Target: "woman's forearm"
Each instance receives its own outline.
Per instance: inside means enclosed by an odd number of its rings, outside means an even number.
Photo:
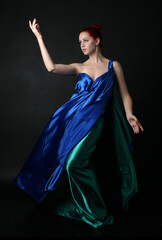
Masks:
[[[131,97],[128,93],[124,98],[123,100],[124,110],[125,108],[126,117],[127,117],[131,114],[133,114],[133,102]]]
[[[43,40],[42,36],[38,37],[37,39],[40,49],[44,64],[45,64],[45,66],[49,72],[53,71],[55,67],[55,65],[48,52]]]
[[[47,70],[51,72],[54,69],[55,65],[50,56],[44,43],[41,32],[40,31],[40,27],[36,20],[36,19],[35,17],[32,23],[30,19],[29,21],[29,25],[37,40],[39,45],[42,57],[45,65],[47,69]]]

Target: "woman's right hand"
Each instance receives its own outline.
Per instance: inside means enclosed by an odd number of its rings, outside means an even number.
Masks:
[[[32,31],[37,39],[42,38],[42,35],[40,31],[40,27],[38,23],[37,24],[36,19],[35,17],[32,23],[30,19],[29,21],[29,25]]]

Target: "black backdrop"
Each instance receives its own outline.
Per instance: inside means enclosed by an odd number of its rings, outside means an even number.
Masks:
[[[0,23],[0,102],[1,116],[0,120],[1,126],[0,177],[0,181],[12,181],[22,166],[27,157],[49,118],[56,109],[68,100],[74,91],[74,87],[76,82],[76,77],[55,75],[47,72],[43,64],[37,42],[34,36],[28,26],[28,20],[36,17],[40,25],[44,40],[49,51],[53,59],[56,63],[64,63],[81,62],[86,59],[81,52],[78,42],[78,33],[82,27],[100,23],[103,27],[103,54],[109,59],[113,57],[119,61],[123,67],[125,78],[128,88],[133,100],[133,105],[134,113],[139,119],[144,126],[145,132],[138,135],[132,133],[135,150],[134,159],[139,185],[139,191],[138,198],[140,207],[150,211],[155,211],[156,217],[161,218],[161,176],[160,156],[161,126],[161,79],[160,56],[160,1],[97,1],[88,1],[7,1],[1,6]]]

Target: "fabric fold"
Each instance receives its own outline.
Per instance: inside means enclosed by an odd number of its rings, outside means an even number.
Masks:
[[[53,113],[43,130],[31,152],[25,162],[22,168],[14,180],[14,183],[23,190],[32,196],[36,201],[40,202],[45,198],[49,191],[55,189],[55,185],[60,176],[61,173],[68,155],[73,148],[84,138],[93,127],[100,117],[103,111],[108,105],[110,97],[113,93],[114,79],[113,64],[114,58],[109,61],[108,71],[100,76],[93,82],[87,74],[80,74],[77,79],[74,93],[70,99]],[[121,133],[120,135],[122,139],[125,139],[125,151],[128,151],[128,146],[131,141],[131,137],[123,116],[121,115],[119,107],[114,98],[113,105],[115,119],[112,123],[113,125],[115,141],[116,146],[119,150],[116,155],[118,159],[120,168],[120,172],[124,173],[122,165],[127,160],[120,158],[120,138],[118,138],[118,134],[119,128]],[[128,163],[132,166],[131,159]],[[131,195],[131,192],[128,197],[128,199]],[[123,195],[124,193],[124,186],[123,188]]]

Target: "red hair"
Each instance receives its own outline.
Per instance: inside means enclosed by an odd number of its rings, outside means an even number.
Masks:
[[[102,36],[101,32],[102,26],[100,25],[92,25],[89,27],[85,28],[81,30],[79,34],[83,32],[88,32],[90,36],[94,38],[94,39],[99,38],[100,40],[99,46],[101,49],[102,45]]]

